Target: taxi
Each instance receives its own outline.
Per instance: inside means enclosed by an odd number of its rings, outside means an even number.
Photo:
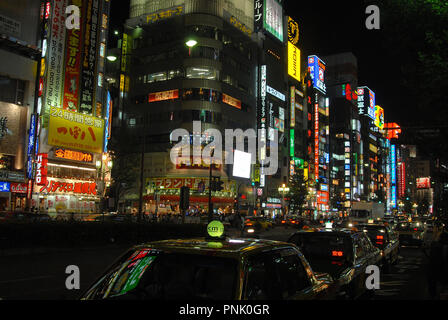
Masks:
[[[263,217],[253,216],[246,216],[245,219],[245,226],[251,227],[249,226],[251,226],[259,230],[260,231],[265,231],[271,229],[273,226],[272,222],[268,221],[267,219]]]
[[[312,228],[305,230],[296,232],[290,237],[288,241],[298,246],[300,250],[309,262],[313,270],[328,273],[332,276],[336,283],[339,292],[338,297],[352,300],[374,291],[368,291],[365,284],[367,277],[366,268],[371,265],[381,266],[381,259],[380,250],[373,245],[365,233],[354,229]]]
[[[424,228],[423,224],[412,222],[402,222],[397,225],[395,230],[399,236],[400,245],[422,246],[424,242]]]
[[[314,272],[298,248],[290,243],[269,240],[249,239],[232,239],[216,235],[200,239],[156,241],[135,246],[122,255],[82,296],[82,300],[95,300],[99,299],[124,300],[156,299],[169,300],[286,300],[331,299],[336,296],[332,278],[328,274]]]
[[[398,234],[393,230],[386,224],[374,223],[357,225],[358,229],[366,233],[370,239],[373,245],[380,249],[380,253],[382,257],[382,266],[385,271],[390,271],[390,266],[398,262],[399,252],[400,248]]]

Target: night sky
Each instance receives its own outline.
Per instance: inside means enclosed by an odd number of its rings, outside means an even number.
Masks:
[[[364,23],[368,16],[365,12],[367,6],[364,1],[356,0],[332,1],[317,1],[285,0],[284,5],[286,15],[290,15],[299,23],[300,33],[299,46],[303,56],[314,55],[322,56],[344,52],[351,52],[358,58],[358,73],[359,85],[366,85],[376,93],[376,103],[385,109],[385,122],[396,122],[401,125],[415,123],[415,117],[412,112],[402,112],[413,108],[413,100],[409,98],[405,88],[401,86],[402,74],[400,70],[399,57],[396,52],[393,54],[386,46],[384,30],[367,30]],[[111,12],[111,30],[118,29],[129,16],[129,0],[113,0]]]

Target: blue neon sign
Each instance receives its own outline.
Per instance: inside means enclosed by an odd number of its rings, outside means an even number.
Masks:
[[[10,183],[8,182],[0,182],[0,192],[10,192]]]

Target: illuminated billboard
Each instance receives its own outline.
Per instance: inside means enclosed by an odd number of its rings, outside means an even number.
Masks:
[[[295,79],[300,82],[300,71],[301,73],[300,66],[301,53],[300,51],[297,47],[290,42],[288,42],[288,74]]]
[[[384,126],[385,130],[386,128],[387,139],[398,139],[401,132],[401,130],[400,126],[396,123],[385,123]]]
[[[50,113],[48,139],[48,144],[54,146],[95,153],[102,153],[103,149],[104,125],[104,119],[93,117],[88,115],[72,112],[51,106]]]
[[[161,101],[176,99],[179,97],[179,90],[177,89],[173,90],[159,92],[151,93],[148,96],[148,103],[154,102]]]
[[[234,156],[233,175],[234,177],[238,177],[250,179],[251,165],[251,157],[252,157],[251,153],[246,153],[238,150],[234,150]]]
[[[266,30],[279,40],[283,42],[283,10],[281,4],[276,0],[254,0],[254,21],[255,31],[258,31],[262,29]]]
[[[291,17],[288,17],[288,41],[295,45],[298,43],[299,37],[299,28],[298,23],[294,21]]]
[[[314,87],[320,91],[325,94],[326,93],[325,76],[326,65],[325,64],[321,59],[314,55],[308,57],[308,66],[310,73],[311,78],[313,81]]]
[[[376,107],[375,100],[375,94],[372,90],[365,86],[363,87],[358,87],[357,93],[358,97],[358,113],[362,115],[366,115],[368,116],[373,120],[375,120],[375,105]]]
[[[282,7],[277,0],[264,0],[265,5],[264,6],[264,16],[263,25],[264,29],[268,31],[278,39],[283,42],[283,12]]]
[[[429,177],[424,177],[426,178],[417,178],[416,181],[417,189],[427,189],[431,188],[430,179]]]
[[[379,106],[375,106],[375,116],[374,123],[378,128],[383,129],[384,127],[384,109]]]

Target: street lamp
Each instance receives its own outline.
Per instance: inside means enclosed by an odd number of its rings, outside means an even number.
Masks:
[[[284,202],[284,198],[286,193],[290,191],[290,189],[288,186],[287,188],[285,184],[282,184],[282,186],[278,188],[278,191],[283,194],[282,199],[282,201],[283,205],[281,206],[285,207]]]
[[[110,55],[110,56],[105,57],[108,58],[106,59],[112,62],[115,62],[117,59],[117,57],[115,56]]]
[[[190,48],[191,48],[197,45],[197,41],[193,39],[191,39],[187,41],[186,42],[185,44]]]

